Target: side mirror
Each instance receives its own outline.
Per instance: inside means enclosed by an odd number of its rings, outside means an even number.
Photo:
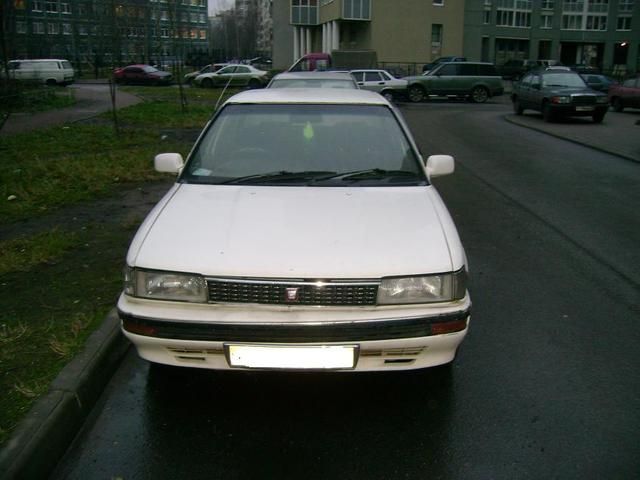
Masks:
[[[179,173],[182,169],[184,167],[184,163],[182,155],[178,153],[163,153],[155,156],[154,161],[154,166],[156,171],[164,173]]]
[[[427,158],[426,167],[427,173],[429,177],[434,177],[446,175],[453,173],[455,169],[455,165],[454,158],[449,155],[432,155]]]

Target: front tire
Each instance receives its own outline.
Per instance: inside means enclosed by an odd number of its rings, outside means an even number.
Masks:
[[[471,98],[474,103],[483,103],[487,101],[489,97],[489,93],[487,89],[485,87],[477,86],[472,89],[471,94]]]
[[[426,94],[424,90],[421,86],[415,85],[414,85],[409,88],[408,92],[409,100],[414,103],[419,103],[426,99]]]
[[[393,103],[393,102],[395,99],[395,97],[393,93],[392,92],[387,90],[387,91],[382,92],[381,94],[388,102]]]
[[[211,79],[207,78],[206,78],[202,80],[201,84],[203,88],[213,88],[213,82]]]
[[[514,97],[512,101],[513,103],[513,110],[516,115],[522,115],[524,111],[524,109],[521,104],[518,98]]]
[[[542,113],[544,121],[549,123],[554,121],[555,119],[555,115],[552,108],[549,104],[548,102],[545,102],[542,107]]]
[[[621,99],[619,97],[615,97],[612,102],[614,112],[621,112],[624,110],[624,106]]]

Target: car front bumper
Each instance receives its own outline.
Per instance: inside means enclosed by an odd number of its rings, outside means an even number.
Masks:
[[[609,105],[607,104],[585,105],[581,105],[577,106],[568,104],[550,104],[553,112],[558,116],[592,116],[595,114],[604,114],[608,111]]]
[[[354,365],[335,368],[310,368],[314,370],[365,371],[404,370],[431,367],[451,362],[468,331],[471,304],[468,295],[462,300],[442,305],[337,308],[333,307],[298,307],[243,304],[189,304],[137,299],[122,295],[118,303],[123,333],[135,345],[140,356],[152,362],[171,365],[224,370],[248,368],[231,365],[230,350],[239,346],[262,346],[284,348],[309,347],[351,347],[355,353]],[[308,370],[290,364],[288,370]]]

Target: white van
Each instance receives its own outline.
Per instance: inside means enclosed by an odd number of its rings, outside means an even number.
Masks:
[[[33,59],[31,60],[13,60],[8,62],[9,77],[17,80],[34,81],[48,85],[68,85],[74,82],[75,72],[70,62],[66,60],[58,59]]]

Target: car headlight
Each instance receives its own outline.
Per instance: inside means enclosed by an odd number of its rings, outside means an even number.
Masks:
[[[207,302],[207,287],[206,282],[203,277],[199,275],[170,272],[156,271],[150,271],[126,267],[124,274],[124,293],[135,297],[190,302]]]
[[[608,97],[606,96],[597,96],[596,99],[596,103],[601,104],[607,104],[608,102]]]
[[[462,269],[457,272],[432,275],[383,279],[378,289],[377,304],[408,304],[442,302],[446,302],[464,298],[466,291],[466,272]]]
[[[571,97],[567,96],[555,96],[551,98],[551,102],[555,104],[567,104],[571,102]]]

